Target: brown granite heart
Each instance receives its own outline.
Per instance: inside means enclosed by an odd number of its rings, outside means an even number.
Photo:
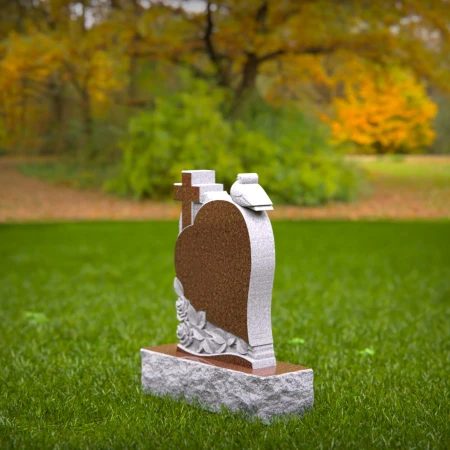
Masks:
[[[175,251],[175,265],[176,275],[183,285],[185,296],[197,311],[205,311],[207,321],[243,339],[248,343],[247,312],[247,307],[251,269],[251,251],[249,234],[245,220],[239,209],[232,202],[218,200],[209,202],[202,206],[195,218],[194,224],[185,228],[180,234],[177,241]]]

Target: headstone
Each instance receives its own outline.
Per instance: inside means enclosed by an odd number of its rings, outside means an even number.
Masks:
[[[223,190],[223,185],[215,183],[215,172],[211,170],[191,170],[182,172],[182,183],[175,183],[175,199],[183,202],[179,225],[179,233],[175,248],[175,273],[174,288],[177,296],[176,309],[179,323],[177,330],[178,343],[142,349],[142,383],[146,392],[194,401],[210,411],[221,411],[223,406],[268,421],[276,415],[294,413],[300,414],[313,405],[313,371],[309,368],[276,361],[275,357],[271,324],[271,308],[275,263],[275,249],[273,233],[267,210],[273,209],[272,202],[258,182],[258,175],[254,173],[239,174],[229,193]]]

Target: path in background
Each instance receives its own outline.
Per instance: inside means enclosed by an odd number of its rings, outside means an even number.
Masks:
[[[15,169],[14,163],[0,161],[0,222],[17,221],[56,221],[79,220],[132,220],[155,219],[175,219],[179,213],[179,207],[175,204],[171,205],[148,201],[140,202],[111,196],[99,191],[77,190],[69,187],[47,183],[38,179],[25,176]]]
[[[381,161],[368,158],[359,160],[371,174],[373,181],[372,195],[357,202],[348,204],[334,204],[318,207],[275,206],[275,210],[270,214],[272,218],[295,219],[344,219],[348,220],[371,219],[429,219],[450,218],[450,158],[416,157],[401,162]],[[35,221],[100,220],[131,220],[176,219],[180,211],[180,205],[148,201],[139,202],[129,199],[122,199],[97,191],[79,191],[69,187],[47,183],[21,174],[14,168],[17,161],[5,159],[0,160],[0,222]]]

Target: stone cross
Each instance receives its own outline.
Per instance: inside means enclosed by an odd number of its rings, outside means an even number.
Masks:
[[[207,192],[212,191],[223,191],[223,184],[219,184],[215,183],[215,171],[211,170],[184,170],[182,173],[182,183],[174,183],[174,199],[178,201],[182,201],[182,212],[181,221],[182,225],[180,231],[193,223],[193,216],[200,206],[201,196]]]

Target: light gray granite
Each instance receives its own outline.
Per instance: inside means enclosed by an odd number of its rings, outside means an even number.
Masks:
[[[264,210],[257,211],[248,207],[244,207],[234,202],[230,196],[224,191],[212,191],[204,195],[202,206],[210,201],[222,200],[231,202],[239,209],[247,225],[250,240],[251,252],[251,273],[247,309],[248,343],[252,350],[251,355],[247,354],[244,358],[250,361],[255,369],[274,366],[276,362],[274,351],[271,318],[272,292],[275,268],[275,245],[273,232],[269,216]],[[258,205],[272,203],[262,187],[258,184],[258,175],[254,173],[238,175],[238,181],[232,186],[241,186],[246,189],[259,189],[256,193],[252,192],[250,196]],[[214,351],[207,352],[204,348],[203,352],[198,352],[191,348],[183,347],[191,354],[200,355],[204,353],[216,354]],[[193,221],[200,208],[194,208]],[[233,352],[226,352],[226,354],[233,354]],[[203,172],[215,172],[213,171],[199,171]],[[181,217],[180,219],[180,231],[181,229]]]
[[[311,368],[283,374],[263,377],[243,372],[220,367],[157,352],[147,349],[141,349],[142,365],[142,383],[144,391],[156,395],[166,395],[176,398],[184,398],[190,403],[198,402],[201,407],[212,412],[220,412],[223,406],[234,412],[239,411],[251,417],[257,417],[268,423],[275,417],[280,415],[295,414],[301,415],[313,406],[314,399],[313,384],[313,372]]]
[[[258,174],[254,173],[244,173],[242,174],[238,174],[237,181],[232,186],[230,190],[230,194],[234,202],[239,205],[256,211],[273,210],[273,204],[264,189],[258,183]]]

